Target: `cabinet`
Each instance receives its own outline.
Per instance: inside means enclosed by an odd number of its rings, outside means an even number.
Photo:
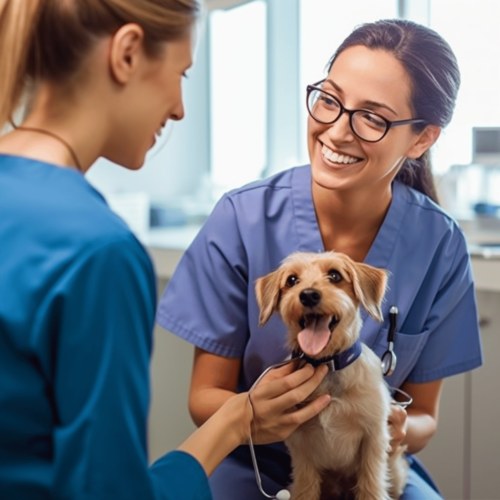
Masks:
[[[500,381],[500,293],[479,290],[477,294],[479,314],[482,321],[481,331],[484,359],[484,366],[469,373],[450,378],[445,380],[441,402],[438,429],[432,440],[419,456],[436,481],[446,500],[500,500],[500,401],[498,397]]]
[[[475,500],[500,500],[500,360],[500,293],[486,292],[477,293],[480,315],[484,324],[481,329],[484,355],[484,366],[471,373],[471,403],[470,414],[471,418],[470,463],[470,499]]]

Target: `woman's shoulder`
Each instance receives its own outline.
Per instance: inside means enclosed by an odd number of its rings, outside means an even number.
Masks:
[[[421,231],[419,238],[423,237],[424,234],[426,238],[433,237],[439,238],[448,237],[456,241],[463,241],[465,245],[465,236],[463,230],[453,216],[426,195],[398,181],[395,181],[395,187],[399,192],[399,197],[405,200],[407,207],[407,224],[404,225],[415,231],[417,236],[420,229]]]
[[[15,232],[14,240],[25,249],[34,248],[45,249],[49,254],[55,247],[67,256],[83,253],[87,249],[101,246],[114,241],[128,242],[132,245],[138,245],[136,239],[124,221],[110,209],[104,197],[77,171],[19,157],[1,157],[0,189],[2,193],[0,204],[0,213],[15,215],[0,219],[0,232],[5,233]],[[15,231],[16,227],[23,227],[23,232]]]

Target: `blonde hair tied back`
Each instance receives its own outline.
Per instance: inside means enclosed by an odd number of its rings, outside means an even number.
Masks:
[[[157,54],[161,43],[182,37],[192,26],[200,13],[199,0],[0,0],[0,131],[12,117],[20,103],[28,84],[42,80],[63,83],[76,74],[85,56],[99,37],[111,34],[127,23],[138,23],[145,32],[145,50],[153,57]]]

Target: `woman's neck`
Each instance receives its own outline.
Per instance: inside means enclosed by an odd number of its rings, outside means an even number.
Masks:
[[[356,190],[335,190],[327,189],[313,182],[312,191],[313,201],[321,235],[326,250],[332,250],[345,253],[356,261],[360,262],[364,260],[384,220],[392,199],[391,185],[386,182],[382,185]]]
[[[0,152],[34,159],[61,166],[80,167],[83,173],[87,171],[100,155],[103,146],[102,139],[105,135],[103,115],[96,114],[95,109],[85,105],[79,97],[73,96],[61,100],[61,93],[53,91],[49,86],[43,86],[39,90],[30,107],[29,114],[20,126],[19,130],[13,130],[0,138]],[[49,132],[62,140],[46,134],[36,132],[25,128]],[[75,165],[75,155],[79,165]]]

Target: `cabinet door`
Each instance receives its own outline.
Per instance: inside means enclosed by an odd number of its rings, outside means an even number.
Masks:
[[[177,448],[196,428],[190,417],[188,409],[188,398],[193,359],[194,348],[191,344],[166,331],[157,324],[154,330],[154,345],[151,368],[151,403],[148,426],[148,446],[150,463],[168,451]],[[158,297],[162,296],[166,283],[163,279],[158,281]]]
[[[500,366],[500,293],[496,292],[477,292],[479,314],[483,324],[481,329],[484,359],[484,366],[472,372],[471,469],[471,500],[495,500],[500,499]]]
[[[465,397],[465,378],[463,374],[445,379],[441,399],[438,426],[436,433],[428,445],[418,455],[429,472],[436,482],[443,496],[448,500],[463,500],[464,444],[465,421],[464,417]]]

